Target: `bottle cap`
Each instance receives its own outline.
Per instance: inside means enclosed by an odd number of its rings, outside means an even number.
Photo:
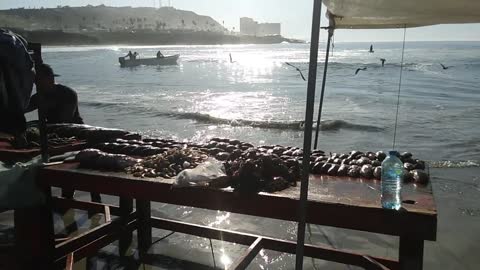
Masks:
[[[399,153],[397,151],[391,150],[393,151],[389,151],[389,155],[399,156]]]

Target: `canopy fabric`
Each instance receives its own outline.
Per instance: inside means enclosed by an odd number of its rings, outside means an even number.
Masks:
[[[438,24],[467,23],[475,23],[480,22],[480,0],[322,0],[328,10],[327,15],[333,20],[335,28],[350,28],[363,29],[386,28],[393,28],[414,27]]]

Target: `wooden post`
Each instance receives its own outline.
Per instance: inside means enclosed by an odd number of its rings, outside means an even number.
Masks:
[[[410,236],[400,236],[399,256],[400,270],[423,270],[423,260],[424,242],[422,239]]]
[[[51,208],[51,189],[49,187],[44,189],[47,201],[46,204],[41,206],[32,208],[16,209],[14,213],[15,234],[17,259],[22,269],[54,269],[54,259],[55,239],[53,223],[53,218]]]
[[[137,233],[138,241],[138,246],[141,257],[146,254],[152,243],[152,236],[151,213],[151,202],[144,200],[136,200],[136,206],[138,217],[138,229]]]
[[[119,240],[119,255],[121,256],[125,256],[128,254],[126,254],[132,242],[132,232],[128,231],[123,233],[122,234]],[[127,218],[129,214],[133,211],[133,199],[129,198],[120,197],[120,203],[119,201],[121,216],[119,217],[124,219]]]

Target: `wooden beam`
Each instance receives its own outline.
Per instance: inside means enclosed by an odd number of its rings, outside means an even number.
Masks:
[[[73,270],[74,257],[74,253],[71,253],[67,255],[66,264],[65,270]]]
[[[247,268],[251,262],[257,255],[262,248],[262,238],[259,237],[250,245],[245,254],[242,255],[234,264],[229,267],[230,270],[242,270],[247,269]]]
[[[131,232],[137,228],[137,220],[133,220],[125,226],[117,227],[107,235],[105,235],[83,246],[79,249],[75,251],[74,256],[74,263],[86,257],[94,256],[100,249],[117,240],[121,234],[127,231]],[[61,267],[65,266],[66,259],[66,255],[56,260],[55,265]]]
[[[150,201],[138,200],[136,202],[136,210],[138,214],[139,225],[137,233],[138,241],[138,245],[139,251],[142,256],[147,253],[152,243],[152,237],[151,214],[151,205]]]
[[[262,238],[262,248],[276,251],[295,254],[296,248],[296,243],[292,241],[283,240],[251,234],[236,232],[228,230],[212,228],[207,226],[200,225],[160,218],[152,217],[151,221],[153,227],[197,236],[246,245],[250,245],[259,238]],[[309,257],[341,263],[360,266],[369,269],[377,269],[378,266],[373,263],[362,254],[346,251],[334,249],[323,245],[313,245],[305,244],[304,255]],[[399,270],[399,263],[393,260],[379,257],[368,257],[390,269],[395,270]]]
[[[151,180],[135,179],[117,174],[104,174],[100,172],[92,171],[81,172],[65,169],[54,169],[62,167],[40,169],[40,184],[58,187],[69,187],[74,189],[118,196],[133,197],[143,200],[215,210],[227,211],[235,213],[292,221],[296,221],[299,199],[295,198],[273,194],[236,194],[230,191],[212,189],[182,188],[173,189],[170,183]],[[410,211],[388,211],[379,207],[364,205],[350,205],[320,201],[307,201],[307,223],[378,233],[397,236],[404,235],[410,235],[427,240],[435,240],[437,224],[436,213],[429,214]],[[65,166],[76,166],[70,164]],[[383,224],[390,224],[388,227]]]
[[[69,199],[57,197],[52,197],[52,204],[54,209],[77,209],[86,211],[94,213],[105,213],[105,207],[109,207],[111,214],[116,216],[120,216],[121,214],[120,208],[117,206],[99,203],[83,201]]]
[[[129,197],[120,197],[119,201],[120,209],[120,215],[125,221],[127,217],[133,213],[133,201],[134,200]],[[128,231],[126,231],[120,236],[119,243],[119,255],[121,256],[125,256],[132,243],[132,233]]]
[[[55,246],[55,258],[57,259],[63,257],[67,254],[74,252],[86,245],[94,241],[99,238],[109,234],[113,231],[117,231],[124,227],[124,225],[136,219],[136,215],[133,211],[130,215],[123,219],[118,219],[111,222],[103,224],[97,227],[87,231],[81,234],[71,238]]]
[[[410,236],[400,236],[399,253],[400,270],[423,270],[423,259],[424,241],[420,239]]]
[[[110,211],[110,207],[106,205],[105,204],[104,209],[105,223],[108,223],[112,221],[111,218]]]

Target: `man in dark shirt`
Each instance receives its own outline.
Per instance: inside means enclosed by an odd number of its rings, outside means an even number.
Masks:
[[[35,83],[38,89],[43,89],[45,96],[45,112],[47,123],[51,124],[54,123],[68,123],[83,124],[83,120],[80,116],[78,108],[78,98],[76,92],[72,89],[66,86],[60,84],[56,84],[54,77],[59,75],[54,74],[53,70],[48,64],[41,64],[36,66],[36,74]],[[38,94],[34,94],[31,98],[27,111],[28,112],[38,109]]]
[[[37,89],[37,93],[31,97],[27,112],[29,112],[38,109],[38,88],[45,92],[44,93],[46,122],[50,124],[57,123],[65,123],[84,124],[83,120],[80,116],[78,108],[78,98],[76,92],[72,89],[66,86],[60,84],[56,84],[54,77],[59,76],[54,73],[52,68],[46,64],[40,64],[35,67],[36,74],[35,81]],[[67,189],[62,191],[62,196],[68,198],[74,198],[74,190]],[[91,193],[92,202],[101,202],[101,198],[99,194],[95,193]]]

